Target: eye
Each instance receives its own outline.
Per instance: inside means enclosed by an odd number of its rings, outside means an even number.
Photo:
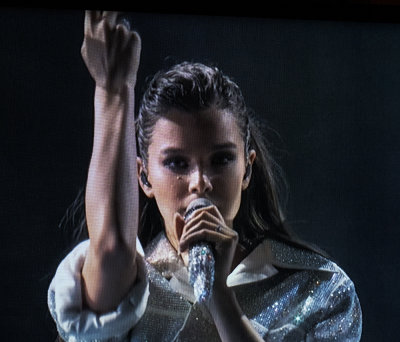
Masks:
[[[174,156],[168,158],[163,161],[163,165],[167,168],[174,172],[179,173],[183,173],[187,171],[189,166],[189,164],[187,160],[183,157],[179,156]]]
[[[236,160],[236,156],[234,153],[230,152],[218,152],[212,156],[212,160],[211,161],[212,165],[218,167],[225,166]]]

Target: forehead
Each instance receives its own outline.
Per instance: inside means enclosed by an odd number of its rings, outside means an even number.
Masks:
[[[199,112],[189,113],[176,110],[170,112],[166,115],[157,120],[152,136],[151,144],[156,144],[160,147],[172,145],[180,145],[180,147],[195,147],[199,148],[204,147],[208,147],[211,145],[225,144],[230,142],[238,146],[238,148],[244,147],[243,139],[236,121],[233,115],[226,111],[222,111],[212,109]]]

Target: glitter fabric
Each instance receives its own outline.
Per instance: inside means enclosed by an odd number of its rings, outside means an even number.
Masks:
[[[314,253],[291,247],[285,244],[271,240],[266,240],[259,248],[264,250],[265,262],[271,263],[278,267],[278,273],[263,280],[236,286],[234,288],[239,304],[257,332],[267,341],[360,341],[362,321],[361,310],[353,283],[348,277],[335,263]],[[210,315],[204,306],[190,300],[190,297],[182,295],[179,299],[189,304],[183,324],[174,330],[174,337],[171,341],[220,341],[217,330]],[[151,295],[156,293],[152,286],[157,287],[157,292],[175,308],[174,313],[166,312],[167,318],[162,315],[147,319],[146,311],[141,320],[149,322],[148,330],[135,329],[136,334],[132,341],[152,340],[147,338],[151,333],[152,327],[157,326],[158,336],[154,341],[170,341],[161,337],[163,331],[170,333],[173,329],[169,322],[171,315],[184,314],[180,311],[176,311],[176,304],[172,294],[183,293],[185,278],[180,278],[179,283],[182,287],[173,284],[174,274],[169,282],[151,281],[150,292],[151,301],[148,307],[154,302],[160,302]],[[165,265],[170,251],[166,250],[164,245],[160,244],[165,252],[163,259]],[[155,244],[151,255],[158,249]],[[149,273],[158,272],[153,268]]]
[[[212,248],[209,244],[205,243],[200,243],[193,246],[189,249],[189,281],[194,290],[194,294],[196,299],[199,303],[203,303],[207,301],[210,297],[212,293],[212,289],[214,280],[214,267],[215,263]]]
[[[336,341],[361,341],[362,313],[354,285],[344,271],[333,262],[314,253],[295,248],[272,240],[267,240],[246,258],[248,266],[240,274],[256,272],[254,256],[265,255],[265,262],[275,266],[278,271],[257,281],[247,282],[234,281],[234,290],[243,313],[247,316],[254,328],[265,341],[305,341],[309,342]],[[204,305],[198,303],[193,294],[193,290],[189,283],[188,270],[183,264],[176,266],[174,250],[169,244],[167,238],[163,235],[158,237],[150,247],[145,250],[145,264],[149,289],[149,297],[143,314],[137,312],[138,317],[132,320],[132,327],[124,339],[99,339],[99,341],[123,341],[175,342],[220,341],[217,329],[210,314]],[[57,326],[73,326],[77,321],[88,327],[96,326],[101,318],[84,321],[79,311],[61,315],[68,321],[57,322]],[[58,282],[55,278],[53,291],[57,294],[62,288],[68,278],[72,279],[80,274],[78,269],[68,275],[64,273]],[[113,327],[109,321],[107,336],[118,335],[118,322],[125,317],[126,313],[116,311]],[[77,341],[87,341],[92,340],[83,333]],[[59,303],[51,304],[63,312],[62,299]],[[63,331],[63,336],[68,337],[68,331]],[[131,311],[136,312],[133,304]]]
[[[162,232],[156,236],[146,247],[145,252],[147,262],[153,266],[163,277],[169,280],[176,271],[183,268],[184,264],[181,258],[177,254],[176,250],[172,247],[168,240]]]
[[[212,294],[212,290],[214,279],[214,268],[215,262],[211,244],[204,242],[199,242],[189,248],[189,259],[188,263],[189,273],[189,283],[193,288],[196,301],[200,303],[206,303],[210,298]],[[202,208],[212,205],[212,204],[207,198],[197,198],[190,203],[187,208],[184,217],[186,223],[193,217],[195,210]]]

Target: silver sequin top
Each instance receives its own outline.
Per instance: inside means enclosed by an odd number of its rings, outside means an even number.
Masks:
[[[317,254],[290,246],[273,240],[265,240],[232,272],[227,281],[228,286],[233,287],[242,309],[260,335],[267,341],[360,341],[362,323],[361,308],[353,283],[341,268],[333,262]],[[60,336],[67,341],[147,341],[151,342],[164,341],[220,341],[216,328],[211,317],[203,305],[195,303],[193,291],[188,282],[187,269],[166,238],[164,234],[160,234],[146,249],[141,264],[140,279],[123,302],[113,312],[100,316],[82,309],[80,290],[80,272],[89,242],[82,243],[61,263],[49,289],[48,298],[50,311],[56,323]]]

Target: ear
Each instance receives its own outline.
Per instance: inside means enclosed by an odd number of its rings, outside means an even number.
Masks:
[[[242,191],[246,190],[248,187],[250,183],[252,172],[252,166],[254,162],[256,157],[256,153],[255,150],[250,150],[247,161],[246,166],[245,174],[244,175],[242,185]]]
[[[139,184],[141,188],[147,197],[152,198],[154,197],[154,193],[151,184],[148,182],[147,177],[147,171],[145,168],[142,158],[138,157],[137,158],[137,175]]]

